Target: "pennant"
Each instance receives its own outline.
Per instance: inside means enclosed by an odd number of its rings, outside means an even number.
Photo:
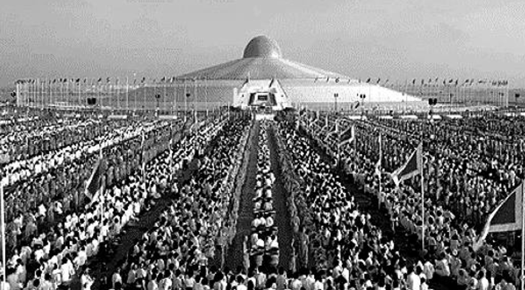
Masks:
[[[87,182],[86,190],[85,191],[85,195],[91,200],[92,200],[100,189],[102,185],[102,178],[105,172],[104,163],[102,152],[101,148],[100,151],[100,155]]]
[[[354,142],[355,140],[355,125],[352,125],[352,126],[342,133],[339,137],[339,146],[341,146],[345,144]]]
[[[482,232],[478,240],[474,246],[475,250],[479,249],[489,233],[500,232],[506,232],[520,230],[522,227],[523,201],[523,195],[524,185],[523,182],[515,188],[494,210],[489,216]]]
[[[422,153],[422,142],[414,151],[406,162],[406,163],[392,173],[391,172],[391,176],[397,187],[403,181],[411,178],[421,173],[423,168]]]
[[[375,166],[375,174],[379,177],[381,177],[381,165],[382,153],[381,146],[382,142],[381,133],[378,138],[379,148],[379,157],[377,162]]]
[[[325,120],[323,128],[322,126],[320,133],[321,131],[321,133],[326,131],[328,129],[329,125],[329,119],[327,114],[325,117]]]
[[[324,139],[325,143],[332,135],[340,133],[339,132],[339,128],[338,124],[339,125],[337,121],[335,123],[335,127],[333,131],[329,132]]]

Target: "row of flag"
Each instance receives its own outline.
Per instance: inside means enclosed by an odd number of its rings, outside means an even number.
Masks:
[[[104,83],[109,84],[113,83],[117,84],[122,83],[119,78],[109,78],[111,77],[103,78],[101,77],[97,79],[95,78],[66,78],[44,79],[37,78],[35,79],[24,79],[16,80],[14,84],[28,84],[45,83],[50,84],[73,83],[78,84],[82,83],[87,84],[87,83],[92,84],[96,83],[99,84]],[[175,77],[166,77],[150,79],[144,77],[141,79],[134,79],[132,83],[134,84],[141,83],[165,84],[169,83],[173,83],[176,81],[191,81],[206,80],[204,79],[195,78],[189,79],[179,79]]]
[[[492,212],[488,218],[482,232],[474,246],[475,250],[480,248],[489,233],[514,231],[523,229],[523,220],[524,216],[523,205],[523,196],[525,187],[522,181]],[[423,176],[424,161],[423,158],[423,143],[421,142],[413,151],[405,163],[391,173],[387,173],[397,187],[404,181],[419,175]],[[340,132],[338,120],[336,120],[334,130],[327,134],[325,141],[332,136],[337,136],[337,146],[341,146],[348,143],[356,142],[355,125],[353,125],[345,131]],[[375,165],[375,175],[380,177],[382,174],[381,168],[382,152],[380,144],[379,149],[379,158]],[[328,119],[326,119],[325,124],[321,129],[321,131],[327,128]],[[381,145],[381,134],[379,134],[378,141]],[[308,122],[307,126],[311,126],[312,122]],[[317,121],[317,115],[313,121]]]
[[[467,79],[461,82],[460,79],[437,78],[433,79],[432,78],[426,79],[416,79],[408,80],[401,84],[397,82],[392,82],[388,79],[382,81],[382,78],[377,78],[376,80],[369,78],[365,80],[358,79],[357,82],[361,83],[378,84],[385,86],[390,85],[392,86],[397,85],[439,86],[443,85],[446,86],[465,86],[482,85],[486,85],[500,87],[504,87],[509,85],[508,80],[495,80],[481,79],[477,80],[473,79]],[[336,83],[342,82],[346,82],[348,83],[352,82],[352,79],[342,79],[338,77],[316,77],[314,82],[322,81],[329,82],[332,80]]]

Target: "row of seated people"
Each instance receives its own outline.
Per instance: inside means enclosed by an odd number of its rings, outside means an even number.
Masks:
[[[257,160],[257,164],[256,185],[254,189],[255,195],[253,199],[254,205],[254,218],[252,222],[252,231],[250,240],[251,248],[250,256],[252,261],[251,265],[258,267],[264,266],[266,267],[271,266],[276,267],[279,261],[279,245],[277,239],[277,228],[275,225],[275,211],[273,205],[272,188],[275,177],[271,171],[270,156],[270,152],[268,142],[268,121],[262,121],[259,133],[259,142]]]
[[[57,222],[62,220],[66,214],[80,210],[88,201],[85,195],[85,186],[91,175],[94,167],[100,155],[99,151],[91,154],[81,154],[81,158],[63,164],[56,169],[29,182],[25,182],[16,187],[15,191],[6,192],[6,214],[8,247],[11,251],[21,240],[29,241],[34,234],[45,230]],[[133,157],[139,155],[143,150],[147,152],[153,151],[152,143],[148,147],[142,146],[142,140],[138,137],[110,145],[102,150],[102,156],[106,165],[105,176],[106,185],[110,186],[119,182],[134,171],[139,170],[141,160]],[[156,135],[169,136],[164,127],[153,128],[150,138],[154,139]],[[149,161],[156,154],[150,154]]]
[[[326,162],[312,145],[309,139],[299,135],[292,124],[285,121],[279,123],[279,135],[290,154],[290,168],[283,168],[284,172],[293,170],[299,179],[300,190],[296,192],[295,205],[299,214],[298,226],[308,237],[307,253],[299,255],[299,259],[309,259],[306,263],[315,267],[315,271],[319,273],[332,273],[340,279],[337,284],[344,288],[353,285],[358,289],[394,289],[400,287],[408,287],[409,283],[407,269],[409,265],[392,238],[371,222],[371,215],[366,213],[359,209],[353,194],[339,181],[332,171],[331,162]],[[305,261],[299,261],[299,265],[304,265]]]
[[[479,229],[488,214],[507,193],[504,186],[489,187],[497,181],[478,176],[470,180],[463,181],[464,176],[458,173],[450,175],[439,172],[447,168],[446,163],[452,159],[442,157],[437,162],[428,152],[424,152],[426,158],[424,183],[425,191],[425,242],[427,246],[424,259],[437,269],[438,276],[451,278],[453,284],[463,287],[469,284],[484,284],[488,282],[493,286],[503,283],[517,283],[515,262],[510,261],[505,249],[500,245],[489,242],[479,246]],[[403,183],[398,189],[386,174],[381,178],[382,190],[378,197],[389,212],[393,229],[398,225],[421,240],[422,227],[421,196],[419,178]],[[361,130],[357,136],[358,144],[354,147],[359,150],[355,153],[352,148],[345,148],[341,157],[346,170],[353,175],[354,179],[377,194],[379,183],[375,173],[375,166],[378,154],[377,131],[369,130]],[[411,152],[411,145],[399,137],[391,137],[390,132],[380,131],[382,136],[387,136],[387,144],[383,144],[383,148],[400,152],[401,156],[395,164],[401,165]],[[473,200],[468,198],[473,190],[463,191],[463,186],[457,186],[453,192],[447,189],[447,183],[452,182],[460,184],[466,183],[465,188],[477,188],[489,194],[482,194]],[[485,201],[483,213],[476,209],[479,203]],[[476,218],[467,219],[473,215],[480,215]],[[461,204],[461,207],[454,207],[454,204]],[[386,158],[396,157],[392,154]],[[443,184],[445,188],[438,189]]]
[[[38,283],[51,282],[56,286],[69,284],[73,276],[96,256],[106,257],[119,242],[119,237],[125,232],[124,227],[131,221],[136,221],[138,216],[151,208],[167,189],[167,180],[170,178],[173,164],[178,163],[193,156],[193,146],[183,146],[193,142],[194,136],[188,136],[189,141],[176,143],[175,154],[168,152],[169,144],[166,140],[147,150],[157,152],[160,156],[152,156],[145,169],[145,176],[140,170],[135,170],[123,180],[108,187],[91,201],[82,209],[74,212],[68,213],[64,220],[50,228],[47,232],[43,231],[36,232],[29,242],[22,242],[16,249],[14,254],[9,260],[7,277],[13,288]],[[175,162],[170,161],[170,155]]]
[[[216,250],[221,235],[221,231],[230,207],[233,191],[230,186],[235,177],[231,174],[240,164],[239,160],[243,157],[240,140],[248,135],[250,119],[238,119],[226,124],[213,143],[212,148],[206,152],[197,171],[190,175],[188,180],[178,180],[171,189],[172,200],[167,209],[162,212],[152,228],[143,234],[141,238],[135,241],[126,258],[111,275],[111,287],[118,283],[123,287],[131,289],[143,289],[151,284],[155,284],[165,277],[166,273],[188,277],[187,286],[192,288],[200,277],[201,269],[219,263],[219,256]],[[162,289],[169,289],[170,284],[166,284]],[[172,282],[167,280],[162,283]]]

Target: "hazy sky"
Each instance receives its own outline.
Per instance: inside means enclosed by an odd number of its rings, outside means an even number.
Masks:
[[[283,0],[248,1],[242,0],[3,0],[0,10],[0,85],[5,85],[24,77],[88,77],[93,78],[104,77],[147,76],[153,78],[177,75],[242,57],[243,49],[252,37],[263,34],[278,41],[285,58],[361,79],[382,77],[400,81],[415,78],[469,78],[508,79],[513,86],[525,87],[525,1],[519,0]]]

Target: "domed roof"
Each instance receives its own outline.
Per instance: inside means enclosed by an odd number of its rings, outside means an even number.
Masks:
[[[281,58],[282,56],[281,50],[278,44],[273,40],[265,36],[257,36],[250,41],[246,47],[244,51],[243,58],[253,58],[257,57],[266,58]]]

